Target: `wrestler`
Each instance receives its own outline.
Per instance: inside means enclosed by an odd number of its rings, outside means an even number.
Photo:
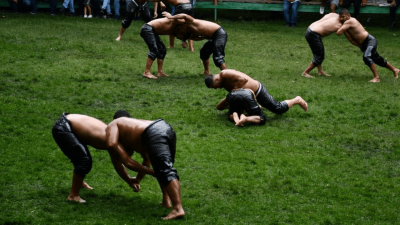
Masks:
[[[224,59],[225,55],[224,51],[228,36],[224,29],[219,25],[215,23],[203,20],[195,19],[189,15],[183,14],[179,14],[172,16],[168,12],[163,12],[164,16],[172,20],[184,19],[187,26],[187,32],[190,34],[189,38],[195,41],[207,39],[209,40],[205,43],[200,51],[200,57],[203,62],[204,70],[203,75],[210,75],[209,68],[209,58],[212,53],[213,55],[214,64],[222,70],[227,69]]]
[[[175,11],[173,11],[173,14],[179,14],[183,13],[189,15],[193,17],[194,15],[194,10],[193,6],[190,1],[191,0],[167,0],[167,2],[175,7]],[[175,37],[171,35],[169,37],[170,40],[170,44],[168,48],[174,48],[174,41]],[[189,39],[188,41],[189,45],[189,50],[193,52],[194,52],[193,42],[194,41]],[[162,10],[166,7],[165,6],[164,3],[160,0],[156,0],[153,2],[159,2]],[[185,48],[187,47],[187,43],[184,41],[182,41],[182,47]],[[158,6],[154,4],[154,11],[157,12]],[[157,15],[155,12],[154,19],[155,17],[156,19]]]
[[[134,15],[138,12],[140,12],[140,14],[144,22],[147,23],[152,20],[150,13],[147,3],[147,0],[130,0],[126,11],[126,16],[124,20],[122,21],[120,30],[119,35],[116,39],[116,41],[120,41],[123,35],[126,30],[131,24],[134,18]],[[156,3],[153,4],[156,5]]]
[[[185,213],[182,207],[180,192],[180,188],[179,177],[175,168],[172,167],[175,160],[176,146],[176,135],[172,127],[162,119],[152,121],[130,118],[126,115],[121,115],[114,116],[115,119],[108,125],[106,130],[107,136],[107,143],[109,150],[118,151],[118,149],[124,149],[127,151],[135,151],[148,156],[154,169],[155,175],[158,181],[163,194],[163,199],[161,205],[167,208],[171,208],[171,201],[173,207],[172,211],[164,218],[165,220],[183,217]]]
[[[80,188],[94,189],[84,181],[85,176],[89,173],[92,167],[92,158],[87,146],[87,144],[97,149],[107,150],[106,133],[106,129],[107,125],[98,119],[84,115],[63,113],[52,128],[52,134],[55,141],[66,156],[70,159],[74,166],[74,170],[71,190],[69,195],[68,200],[84,203],[85,201],[79,195]],[[130,178],[124,166],[125,166],[134,171],[142,173],[154,175],[154,170],[142,166],[138,163],[130,158],[132,153],[122,151],[119,147],[117,151],[113,149],[109,151],[114,167],[120,177],[126,181],[130,186],[136,190],[138,181],[136,178]],[[149,159],[144,154],[143,161],[144,164],[149,164]]]
[[[257,104],[256,97],[253,91],[249,89],[245,89],[239,88],[240,89],[235,89],[228,93],[226,99],[229,105],[229,119],[235,122],[235,126],[244,126],[245,123],[248,122],[261,125],[264,125],[266,122],[265,116],[261,109],[261,107]],[[243,113],[246,112],[247,116]]]
[[[143,76],[152,79],[156,79],[158,77],[169,76],[163,72],[163,62],[167,51],[164,44],[158,35],[173,35],[181,39],[186,39],[181,32],[181,27],[182,23],[178,21],[173,21],[166,18],[162,18],[160,19],[153,20],[148,23],[144,24],[141,30],[140,34],[148,46],[149,50],[145,71]],[[152,74],[150,70],[153,63],[157,57],[158,70],[157,77]]]
[[[371,70],[374,76],[374,78],[369,82],[380,82],[380,79],[375,64],[388,69],[392,71],[394,75],[394,78],[398,78],[399,69],[394,67],[382,57],[378,54],[377,49],[377,40],[365,30],[363,26],[359,23],[357,19],[352,18],[348,10],[343,8],[339,11],[340,21],[343,24],[337,32],[336,32],[338,36],[344,33],[347,38],[353,45],[358,46],[363,53],[363,58],[364,62]]]
[[[258,81],[253,79],[249,76],[239,71],[234,70],[230,69],[226,69],[215,75],[208,75],[205,79],[205,83],[208,88],[215,88],[213,89],[223,88],[229,92],[236,89],[240,88],[252,90],[255,94],[258,103],[263,107],[276,114],[282,114],[286,112],[294,105],[299,105],[306,111],[308,110],[308,106],[306,102],[299,96],[289,100],[285,100],[281,102],[277,102],[268,92],[264,85],[263,85]],[[217,106],[217,110],[223,110],[229,107],[229,103],[226,101],[226,97],[219,102]]]
[[[330,76],[323,70],[321,65],[324,60],[325,55],[324,46],[322,40],[322,38],[327,36],[335,32],[340,28],[341,24],[339,20],[339,15],[335,13],[328,13],[323,18],[313,23],[308,27],[306,32],[305,37],[312,51],[314,57],[312,61],[301,75],[310,78],[315,78],[308,73],[317,66],[318,70],[318,75]]]

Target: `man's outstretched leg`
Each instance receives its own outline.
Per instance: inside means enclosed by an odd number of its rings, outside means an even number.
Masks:
[[[157,79],[157,77],[156,77],[152,74],[151,73],[151,67],[154,61],[153,59],[152,61],[152,59],[148,57],[146,63],[146,68],[144,74],[143,72],[143,76],[151,79]]]
[[[180,184],[178,180],[176,179],[175,179],[171,181],[166,185],[165,189],[169,197],[172,202],[173,208],[171,212],[165,217],[162,219],[166,220],[183,217],[185,214],[185,213],[182,207],[180,191]]]
[[[85,178],[75,173],[73,175],[72,185],[70,193],[68,197],[68,200],[72,201],[76,201],[81,203],[85,203],[86,201],[82,199],[79,195],[80,188],[83,187],[90,189],[93,189],[83,181],[84,179]],[[83,184],[85,184],[89,187],[84,187],[86,186]]]
[[[119,34],[119,35],[116,39],[116,41],[120,41],[126,29],[122,26],[121,27]]]
[[[315,65],[311,62],[306,69],[302,74],[302,76],[309,78],[315,78],[309,74],[311,70],[315,68]]]
[[[307,102],[303,101],[305,100],[303,99],[299,96],[298,96],[293,99],[289,100],[285,100],[285,101],[288,105],[289,109],[290,108],[294,105],[298,104],[299,105],[303,108],[303,110],[307,112],[308,110],[308,106]]]
[[[400,70],[397,68],[396,68],[393,66],[388,62],[387,63],[385,68],[389,69],[390,70],[394,73],[394,78],[398,78],[398,75]]]
[[[318,75],[328,76],[332,76],[326,73],[326,72],[322,70],[322,66],[320,65],[317,66],[318,70]]]
[[[163,60],[159,59],[157,59],[158,69],[157,77],[167,77],[168,75],[163,72]]]

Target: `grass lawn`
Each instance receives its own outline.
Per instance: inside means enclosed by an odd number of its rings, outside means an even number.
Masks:
[[[170,77],[153,80],[142,78],[148,50],[139,33],[143,22],[133,22],[120,42],[115,41],[120,28],[120,21],[58,16],[21,14],[13,15],[7,10],[0,22],[0,204],[0,224],[285,224],[400,224],[400,157],[399,82],[389,70],[378,67],[381,83],[369,83],[372,73],[362,60],[362,52],[343,36],[332,35],[324,38],[326,57],[322,67],[333,76],[308,79],[300,75],[312,59],[312,53],[304,37],[305,29],[319,16],[303,17],[296,29],[285,28],[282,20],[243,21],[222,19],[218,22],[227,31],[226,62],[228,68],[241,71],[262,82],[278,101],[301,95],[309,104],[309,112],[305,113],[298,105],[283,115],[275,115],[265,110],[268,123],[264,126],[246,126],[240,129],[227,120],[227,111],[217,111],[214,106],[227,94],[225,90],[207,89],[204,84],[203,68],[198,54],[205,41],[195,42],[195,53],[182,49],[178,40],[175,49],[169,49],[164,62],[164,70]],[[142,182],[140,193],[134,193],[115,172],[107,152],[90,148],[93,159],[93,169],[84,179],[95,190],[82,190],[81,195],[88,203],[82,204],[66,201],[72,181],[73,166],[54,141],[51,134],[51,127],[63,112],[85,114],[109,123],[117,109],[126,109],[133,117],[151,120],[164,118],[177,132],[177,151],[175,167],[181,177],[182,201],[186,215],[183,219],[170,221],[160,220],[171,211],[160,207],[161,195],[156,179],[147,176]],[[396,67],[400,67],[398,30],[390,31],[377,24],[365,28],[378,39],[378,52]],[[219,69],[210,64],[211,72],[218,73]],[[168,36],[162,36],[164,43],[168,46]],[[134,154],[133,159],[141,161],[140,156]],[[157,72],[155,63],[152,72]]]

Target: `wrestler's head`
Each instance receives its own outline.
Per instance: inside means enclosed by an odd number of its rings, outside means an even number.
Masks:
[[[339,19],[342,24],[346,21],[350,19],[351,17],[350,13],[349,13],[348,9],[344,8],[343,8],[339,10]]]
[[[208,87],[206,88],[211,88],[214,82],[214,75],[212,74],[208,74],[210,75],[206,76],[205,81],[205,85]]]
[[[114,120],[119,118],[122,117],[126,117],[130,118],[130,115],[127,111],[123,110],[119,110],[117,111],[116,111],[113,117]]]

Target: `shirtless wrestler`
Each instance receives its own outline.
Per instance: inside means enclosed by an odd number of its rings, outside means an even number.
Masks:
[[[315,78],[308,73],[317,66],[318,70],[318,75],[331,76],[324,72],[321,65],[324,60],[325,55],[324,46],[322,40],[322,38],[331,34],[335,32],[340,28],[341,24],[339,20],[339,15],[335,13],[329,13],[319,20],[313,23],[308,27],[306,32],[305,37],[312,51],[314,57],[312,61],[305,70],[302,74],[302,76],[310,78]]]
[[[173,166],[175,160],[176,146],[176,135],[172,127],[162,119],[152,121],[130,118],[126,115],[117,112],[112,122],[108,125],[106,130],[107,138],[107,145],[109,150],[120,151],[124,149],[128,152],[136,151],[143,155],[148,155],[163,194],[163,199],[161,205],[167,208],[171,208],[171,201],[173,207],[172,211],[164,218],[165,220],[183,217],[185,213],[182,207],[180,189],[179,177],[176,170]],[[142,178],[145,174],[139,173],[136,179]],[[144,166],[150,167],[149,163]]]
[[[245,89],[239,88],[240,89],[235,89],[227,94],[226,99],[229,105],[229,119],[235,122],[235,126],[243,126],[247,122],[262,125],[264,125],[266,122],[265,116],[260,107],[257,103],[256,97],[253,91],[249,89]],[[216,107],[219,108],[219,106]],[[247,115],[244,114],[247,113]]]
[[[145,71],[143,76],[152,79],[156,79],[158,77],[169,76],[163,72],[163,62],[167,51],[164,44],[158,35],[173,35],[177,37],[182,40],[188,38],[185,38],[183,33],[181,33],[181,23],[178,21],[170,20],[166,18],[159,19],[153,20],[148,23],[144,24],[141,30],[140,34],[148,46],[149,50]],[[150,70],[153,63],[157,57],[158,70],[157,77],[153,75]]]
[[[167,0],[167,2],[175,7],[175,11],[174,14],[179,14],[183,13],[189,15],[193,17],[194,15],[194,9],[190,1],[191,0]],[[174,48],[174,41],[175,37],[171,35],[169,36],[170,40],[170,44],[168,48]],[[189,50],[193,52],[194,52],[193,42],[194,41],[189,39],[188,41],[189,45]],[[156,0],[153,2],[159,2],[161,9],[165,8],[165,7],[164,3],[160,0]],[[156,11],[157,13],[158,6],[154,4],[155,8],[154,9],[155,13],[154,18],[158,17],[157,16]],[[187,43],[184,41],[182,41],[182,47],[185,48],[187,47]]]
[[[89,173],[92,167],[92,158],[88,149],[87,144],[97,149],[107,150],[106,133],[106,129],[107,125],[101,121],[92,117],[84,115],[63,113],[52,128],[52,134],[55,141],[66,156],[70,159],[74,166],[74,170],[71,190],[67,200],[77,201],[82,203],[86,201],[80,197],[79,192],[81,187],[89,189],[93,189],[84,180],[85,176]],[[118,148],[115,150],[113,149],[109,151],[114,167],[120,177],[129,184],[132,188],[137,189],[137,179],[129,177],[129,175],[125,169],[127,167],[132,170],[142,173],[154,175],[154,170],[142,166],[138,163],[130,158],[132,153],[121,151],[124,149]],[[143,157],[144,162],[149,162],[149,158]]]
[[[210,75],[209,66],[209,58],[212,53],[213,55],[214,64],[222,70],[227,68],[224,60],[225,54],[225,47],[227,40],[228,35],[221,26],[215,23],[203,20],[195,19],[189,15],[183,14],[179,14],[172,16],[168,12],[163,12],[164,16],[172,20],[184,19],[187,26],[187,31],[190,35],[189,38],[195,41],[207,39],[209,40],[205,43],[200,51],[200,57],[203,62],[204,68],[204,75]]]
[[[133,20],[136,13],[139,12],[144,22],[147,23],[152,20],[150,13],[147,3],[147,0],[130,0],[126,11],[126,16],[124,20],[122,21],[120,30],[119,35],[116,39],[116,41],[120,41],[123,35],[126,30],[131,24]]]
[[[249,76],[239,71],[234,70],[230,69],[226,69],[215,75],[208,75],[205,79],[205,83],[208,88],[215,88],[213,89],[223,88],[229,92],[233,90],[238,88],[249,89],[253,91],[256,95],[257,101],[260,105],[272,112],[276,114],[282,114],[286,112],[294,105],[299,105],[306,111],[308,110],[308,106],[306,102],[299,96],[289,100],[285,100],[281,102],[277,102],[268,92],[264,85],[258,81],[253,79]],[[222,110],[226,109],[229,105],[228,101],[224,97],[217,106],[217,110]]]
[[[374,76],[374,78],[369,82],[380,82],[380,79],[375,64],[388,69],[392,71],[394,75],[394,78],[398,78],[399,69],[394,67],[382,57],[378,54],[377,49],[377,40],[365,30],[363,26],[359,23],[357,19],[351,17],[351,16],[347,9],[343,8],[339,11],[340,21],[343,24],[337,32],[336,32],[338,36],[344,33],[347,38],[353,45],[358,46],[363,53],[363,58],[364,62],[371,70]]]

